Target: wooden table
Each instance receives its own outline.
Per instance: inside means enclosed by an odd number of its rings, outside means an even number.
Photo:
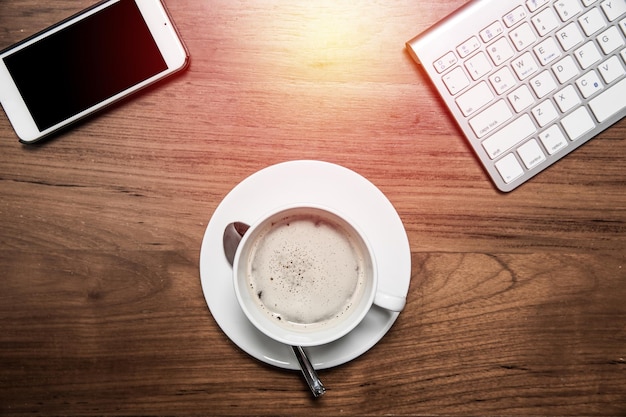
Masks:
[[[167,3],[192,56],[191,68],[183,75],[39,145],[21,146],[4,114],[0,122],[0,415],[306,415],[626,415],[626,144],[625,119],[513,193],[503,194],[493,188],[427,79],[405,50],[403,43],[465,2],[461,0],[389,1],[295,1],[172,0]],[[273,368],[250,357],[227,338],[215,322],[203,297],[199,269],[200,247],[207,224],[220,201],[241,180],[270,164],[299,159],[323,160],[348,167],[374,182],[395,206],[407,230],[411,248],[412,274],[407,306],[388,334],[366,354],[344,365],[319,372],[329,392],[314,402],[296,372]],[[6,0],[0,6],[0,49],[93,3],[89,0]]]

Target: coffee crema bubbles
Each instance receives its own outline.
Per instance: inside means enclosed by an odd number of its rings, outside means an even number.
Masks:
[[[287,217],[267,225],[260,231],[253,244],[249,253],[246,277],[249,288],[259,307],[278,321],[281,326],[291,329],[307,330],[330,326],[340,321],[358,302],[363,295],[367,275],[362,246],[357,238],[343,226],[329,219],[306,213]]]

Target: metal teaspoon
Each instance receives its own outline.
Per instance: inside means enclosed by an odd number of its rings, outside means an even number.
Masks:
[[[315,398],[322,396],[326,390],[319,378],[315,370],[302,347],[298,346],[291,346],[295,356],[299,364],[303,375],[312,393]],[[247,224],[238,222],[228,224],[224,230],[223,241],[224,252],[229,263],[232,267],[237,248],[243,236],[249,227]]]

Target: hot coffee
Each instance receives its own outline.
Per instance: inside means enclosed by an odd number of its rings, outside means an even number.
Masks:
[[[329,327],[339,322],[356,308],[365,292],[369,272],[365,259],[363,243],[353,233],[333,218],[316,213],[296,213],[268,223],[258,232],[249,250],[246,277],[249,289],[259,308],[275,319],[282,326],[290,329],[311,330],[322,327]]]

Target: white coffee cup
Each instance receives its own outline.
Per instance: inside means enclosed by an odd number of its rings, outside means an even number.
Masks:
[[[347,334],[359,324],[374,304],[392,311],[401,311],[405,304],[405,298],[383,293],[378,290],[378,272],[374,253],[365,235],[358,226],[343,214],[327,207],[310,204],[296,204],[274,210],[257,221],[247,230],[238,246],[233,263],[234,287],[238,301],[243,311],[252,324],[263,333],[275,340],[289,345],[314,346],[329,343]]]

